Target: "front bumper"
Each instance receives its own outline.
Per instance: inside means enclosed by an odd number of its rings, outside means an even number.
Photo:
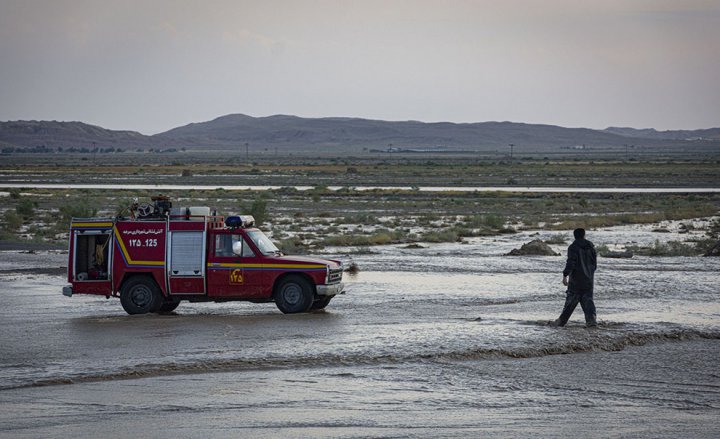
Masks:
[[[327,285],[316,285],[316,289],[317,295],[322,296],[333,296],[345,293],[344,288],[345,286],[343,282]]]
[[[73,291],[72,286],[65,286],[64,288],[63,286],[62,293],[63,295],[68,297],[72,297]]]

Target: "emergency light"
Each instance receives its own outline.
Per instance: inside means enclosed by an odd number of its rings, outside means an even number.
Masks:
[[[236,216],[230,216],[225,219],[225,225],[229,228],[244,228],[253,227],[255,224],[255,220],[253,216],[249,215],[238,215]]]

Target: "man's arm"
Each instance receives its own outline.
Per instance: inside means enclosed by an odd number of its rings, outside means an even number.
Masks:
[[[568,255],[566,265],[563,271],[563,285],[568,286],[568,279],[570,275],[576,267],[578,262],[578,255],[576,249],[572,245],[568,247]]]

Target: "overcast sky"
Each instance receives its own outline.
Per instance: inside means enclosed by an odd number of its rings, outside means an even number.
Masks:
[[[308,117],[345,116],[379,119],[465,122],[510,121],[596,128],[611,126],[653,127],[659,129],[694,129],[720,126],[720,0],[535,0],[473,1],[437,0],[279,1],[83,0],[0,0],[0,120],[78,120],[113,129],[130,129],[149,134],[231,113],[255,115],[290,114]]]

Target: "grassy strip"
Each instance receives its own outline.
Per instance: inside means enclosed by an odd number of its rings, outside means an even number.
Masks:
[[[432,193],[413,191],[362,191],[348,190],[337,192],[318,187],[308,192],[285,189],[274,191],[234,191],[216,190],[168,191],[175,206],[191,206],[206,205],[217,209],[222,214],[252,213],[261,224],[261,228],[270,232],[288,248],[301,249],[311,246],[370,246],[395,243],[426,242],[453,242],[467,237],[493,235],[527,229],[566,230],[581,227],[588,229],[621,225],[657,223],[661,221],[716,216],[720,202],[720,194],[539,194],[470,192]],[[0,199],[0,239],[33,239],[46,242],[65,243],[70,217],[113,216],[129,204],[133,196],[139,197],[141,202],[149,202],[148,197],[154,194],[141,191],[57,190],[17,190]]]

